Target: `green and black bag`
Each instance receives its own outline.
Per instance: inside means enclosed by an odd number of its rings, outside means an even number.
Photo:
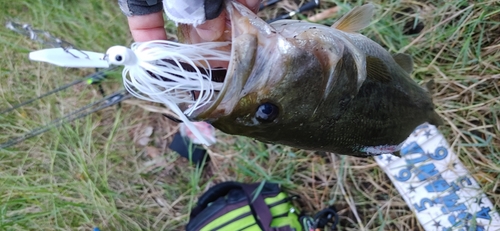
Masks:
[[[272,183],[261,183],[247,184],[236,182],[224,182],[211,188],[200,197],[196,207],[191,211],[190,220],[186,227],[186,231],[235,231],[239,230],[250,231],[303,231],[316,230],[317,227],[326,224],[324,219],[316,219],[306,216],[302,216],[296,207],[292,204],[292,200],[298,196],[290,196],[283,192],[278,184]],[[335,223],[339,220],[335,212],[330,210],[325,218],[331,219],[335,216]]]

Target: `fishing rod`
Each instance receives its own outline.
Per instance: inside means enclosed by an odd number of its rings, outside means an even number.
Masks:
[[[104,92],[100,84],[107,77],[106,73],[117,68],[118,67],[114,66],[107,69],[101,71],[97,71],[97,72],[86,77],[72,82],[64,85],[60,87],[45,93],[39,96],[23,102],[13,106],[12,107],[0,110],[0,115],[6,114],[12,111],[21,107],[29,104],[36,101],[48,96],[64,90],[70,87],[77,85],[81,83],[85,83],[89,85],[94,84],[98,84],[100,88],[99,90],[102,95],[104,95]]]
[[[262,1],[259,7],[259,11],[263,10],[265,8],[276,4],[281,1],[283,0],[265,0],[263,1]]]
[[[41,134],[53,128],[60,126],[65,123],[79,119],[98,111],[111,106],[116,105],[125,100],[131,98],[131,96],[127,91],[123,89],[106,96],[102,87],[101,83],[108,77],[107,73],[117,68],[117,66],[110,66],[112,67],[98,71],[96,68],[96,72],[84,78],[71,82],[60,87],[47,92],[39,96],[20,103],[5,109],[0,110],[0,116],[4,115],[23,106],[27,105],[48,96],[67,89],[78,84],[83,84],[92,85],[97,84],[99,91],[103,96],[104,98],[84,106],[59,118],[55,119],[43,126],[36,128],[25,134],[9,140],[0,144],[0,149],[4,149],[12,146],[24,141],[25,140]],[[86,57],[88,57],[88,55],[76,48],[72,44],[49,33],[49,32],[32,28],[29,24],[23,24],[10,21],[5,24],[7,28],[43,45],[49,47],[60,48],[75,57],[82,54]],[[71,50],[80,52],[77,54],[71,53]]]
[[[320,0],[311,0],[302,6],[298,9],[282,15],[276,17],[276,18],[266,21],[267,23],[271,23],[276,21],[285,19],[289,19],[295,15],[301,13],[314,9],[320,5]],[[271,1],[269,2],[273,2],[275,1]]]
[[[28,139],[34,137],[43,133],[53,128],[60,126],[65,123],[71,122],[78,119],[83,118],[89,115],[108,107],[119,104],[121,102],[132,97],[127,91],[123,89],[107,96],[95,102],[91,103],[76,110],[62,117],[53,120],[47,124],[43,126],[37,128],[21,136],[11,139],[6,142],[0,143],[0,150],[15,145]]]

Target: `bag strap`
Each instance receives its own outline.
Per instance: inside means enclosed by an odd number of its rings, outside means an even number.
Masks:
[[[256,189],[260,186],[260,183],[255,183],[253,184],[240,184],[241,189],[243,190],[247,197],[248,203],[255,218],[258,224],[262,230],[267,231],[274,231],[274,229],[270,227],[272,219],[273,218],[269,208],[265,201],[263,197],[260,193],[255,197],[254,193],[256,193]]]

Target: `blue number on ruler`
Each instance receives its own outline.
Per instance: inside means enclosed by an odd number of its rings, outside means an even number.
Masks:
[[[415,208],[418,212],[420,212],[427,209],[428,208],[424,205],[427,203],[428,203],[430,208],[431,207],[435,204],[434,203],[431,199],[427,198],[423,198],[422,200],[421,198],[420,204],[415,203],[413,204]]]
[[[437,148],[433,151],[435,152],[430,154],[430,157],[435,160],[441,160],[447,157],[448,155],[448,151],[445,147],[441,146]]]
[[[399,171],[398,175],[396,175],[394,176],[396,180],[403,182],[404,182],[410,179],[411,177],[411,171],[405,168]]]

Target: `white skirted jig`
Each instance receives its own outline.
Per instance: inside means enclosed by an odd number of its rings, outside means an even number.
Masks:
[[[230,53],[216,49],[229,45],[227,42],[215,42],[195,44],[181,44],[163,40],[132,44],[131,49],[121,46],[116,46],[109,48],[106,54],[109,63],[113,65],[123,65],[124,69],[122,74],[125,88],[133,95],[140,99],[164,104],[177,114],[198,139],[208,146],[210,143],[187,118],[192,112],[209,103],[213,96],[214,91],[222,89],[222,83],[212,82],[211,69],[209,61],[229,61]],[[179,104],[190,105],[184,112],[179,108]],[[198,97],[193,96],[193,91],[199,92]]]
[[[124,86],[132,95],[140,99],[164,104],[174,112],[203,144],[209,145],[213,143],[206,139],[187,117],[194,111],[211,102],[215,91],[222,89],[223,83],[212,82],[212,71],[215,67],[211,66],[211,62],[230,62],[230,52],[221,50],[230,44],[229,42],[210,42],[194,44],[184,44],[162,40],[157,40],[132,44],[130,49],[123,46],[114,46],[108,49],[105,55],[93,52],[83,51],[79,52],[92,54],[86,57],[77,57],[57,48],[41,50],[30,53],[30,60],[46,62],[65,67],[96,67],[103,68],[112,65],[124,66],[122,74]],[[186,109],[181,111],[181,106]]]

